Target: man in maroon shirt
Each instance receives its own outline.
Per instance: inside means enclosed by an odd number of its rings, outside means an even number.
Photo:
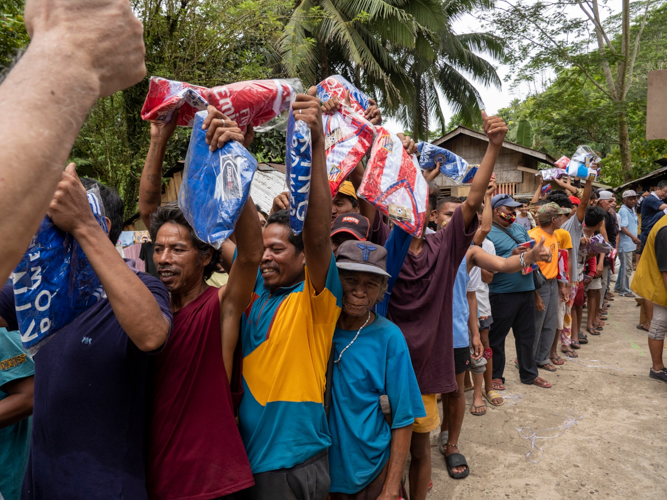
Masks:
[[[457,389],[454,368],[452,325],[452,291],[458,268],[468,249],[478,226],[477,211],[482,202],[507,130],[504,120],[496,116],[489,117],[482,111],[485,132],[489,141],[487,151],[473,180],[468,198],[455,211],[446,227],[437,233],[413,239],[390,298],[388,316],[401,330],[406,338],[427,414],[425,418],[415,420],[410,449],[411,456],[410,473],[410,499],[415,500],[425,500],[430,482],[431,466],[430,432],[440,425],[436,399],[437,393],[449,393]],[[374,232],[370,240],[382,245],[388,236],[389,230],[383,223],[375,220],[374,210],[369,212],[367,204],[362,204],[362,213],[372,220]],[[434,220],[437,196],[430,193],[427,212]],[[427,216],[424,229],[429,221]]]
[[[157,208],[150,218],[150,234],[155,246],[154,260],[160,279],[170,293],[170,303],[174,318],[174,327],[168,343],[156,359],[157,368],[150,433],[148,469],[148,490],[150,499],[184,500],[189,499],[205,500],[223,497],[254,485],[249,462],[236,424],[232,392],[240,388],[240,379],[232,377],[233,360],[239,334],[241,315],[248,304],[263,251],[260,226],[254,204],[249,197],[234,231],[239,252],[231,268],[227,285],[221,288],[209,287],[205,282],[215,269],[220,258],[220,252],[198,239],[175,202]],[[204,123],[212,150],[222,146],[227,139],[243,142],[244,138],[237,124],[209,106],[209,114]]]

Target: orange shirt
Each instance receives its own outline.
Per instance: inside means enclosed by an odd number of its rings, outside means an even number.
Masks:
[[[537,263],[545,277],[548,279],[553,279],[557,277],[558,273],[558,238],[556,234],[549,234],[539,227],[537,227],[528,232],[530,237],[539,243],[543,235],[545,239],[544,246],[550,249],[552,255],[552,259],[550,263],[542,262]]]

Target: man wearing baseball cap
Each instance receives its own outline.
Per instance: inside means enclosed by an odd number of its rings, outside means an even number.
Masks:
[[[532,273],[525,274],[521,271],[513,273],[496,273],[489,287],[489,297],[494,321],[491,325],[489,340],[493,358],[493,377],[492,382],[494,390],[504,390],[505,340],[511,328],[514,334],[521,382],[525,384],[532,384],[545,388],[551,387],[550,383],[539,377],[533,354],[533,348],[535,336],[535,289]],[[500,194],[492,197],[491,204],[493,212],[493,226],[487,238],[494,244],[497,256],[504,257],[524,254],[529,249],[520,244],[530,242],[530,237],[524,227],[515,223],[516,218],[515,211],[521,205],[506,194]]]
[[[635,297],[631,291],[629,285],[629,279],[632,272],[632,261],[633,255],[640,243],[638,236],[638,216],[635,209],[637,203],[638,197],[637,193],[633,190],[627,190],[622,193],[623,203],[618,213],[620,217],[620,231],[618,245],[618,255],[620,263],[619,272],[614,291],[621,296],[633,298]]]
[[[389,276],[387,272],[387,252],[382,246],[367,242],[348,240],[339,245],[336,263],[343,292],[343,308],[334,333],[332,351],[333,361],[331,404],[328,422],[333,442],[329,450],[330,498],[334,500],[370,498],[401,497],[401,481],[409,449],[414,419],[426,415],[407,344],[399,328],[389,320],[372,312],[372,307],[383,299]],[[385,421],[379,396],[386,394],[390,403],[392,420],[390,425]]]
[[[343,242],[349,240],[366,241],[369,235],[370,225],[368,219],[358,213],[350,212],[337,216],[332,225],[330,236],[331,240],[332,251],[337,255],[337,249]]]
[[[358,200],[354,186],[350,181],[346,180],[341,184],[338,192],[332,200],[332,223],[339,215],[352,212],[356,213],[360,212]]]
[[[607,242],[614,248],[616,248],[618,232],[618,223],[615,210],[613,209],[614,201],[614,195],[609,191],[599,191],[598,206],[602,207],[606,212],[605,219],[605,226]],[[604,260],[602,278],[602,289],[601,293],[602,299],[606,303],[614,298],[610,292],[611,262],[611,259],[608,255]]]

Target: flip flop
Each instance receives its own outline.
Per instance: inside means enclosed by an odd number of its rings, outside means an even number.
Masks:
[[[565,350],[561,349],[561,352],[565,354],[571,358],[577,358],[578,356],[578,354],[572,350],[570,349]]]
[[[539,369],[543,369],[548,371],[551,372],[556,372],[557,370],[556,368],[548,364],[544,364],[544,365],[537,364],[537,366]],[[548,367],[549,366],[551,367]]]
[[[491,390],[487,392],[482,391],[483,396],[488,402],[490,404],[493,406],[502,406],[504,403],[504,399],[498,392],[494,390]],[[493,403],[493,399],[498,399],[499,397],[503,401],[499,404]]]
[[[452,479],[461,479],[465,478],[469,475],[470,469],[465,458],[462,454],[458,453],[453,453],[445,457],[447,468],[449,474]],[[452,468],[463,466],[467,468],[462,472],[454,473]]]
[[[581,332],[579,332],[578,335],[578,340],[579,344],[588,344],[588,340],[586,335]]]
[[[559,366],[564,365],[565,363],[565,361],[559,356],[554,357],[550,357],[550,359],[553,363],[554,365]]]
[[[579,342],[575,341],[571,341],[570,348],[575,349],[580,349],[581,347]]]
[[[482,416],[486,414],[487,410],[487,409],[486,405],[480,406],[479,406],[472,404],[471,406],[470,413],[475,416]],[[474,412],[473,410],[481,409],[481,408],[485,409],[481,412]]]
[[[592,335],[598,336],[602,333],[600,331],[594,328],[592,329],[587,329],[588,332]]]
[[[645,330],[643,331],[649,332],[649,329],[645,328],[643,324],[638,324],[636,328],[640,330]]]
[[[439,437],[438,437],[440,445],[438,448],[440,452],[444,457],[445,455],[445,446],[448,441],[448,431],[442,431],[444,432],[440,432]]]
[[[552,384],[543,379],[539,377],[536,377],[531,385],[535,385],[542,388],[551,388]]]
[[[505,387],[503,381],[502,383],[502,379],[492,379],[492,383],[493,387],[494,390],[498,390],[500,391],[505,390]]]

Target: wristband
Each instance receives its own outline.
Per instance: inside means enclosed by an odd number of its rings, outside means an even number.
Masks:
[[[524,255],[522,252],[519,256],[520,264],[522,267],[523,268],[525,269],[527,266],[524,260]]]

